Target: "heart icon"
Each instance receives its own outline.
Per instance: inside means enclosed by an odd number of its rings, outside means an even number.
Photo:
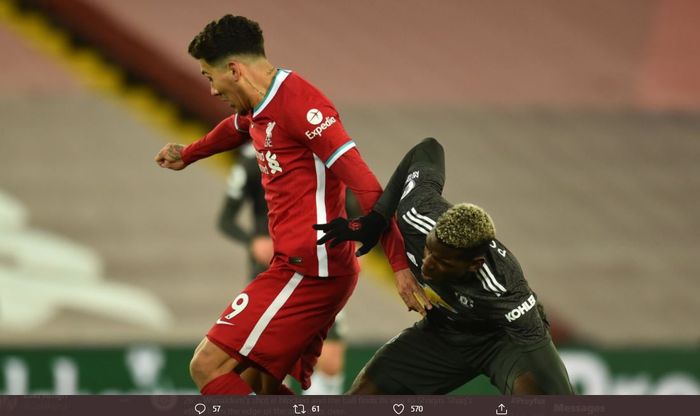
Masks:
[[[393,409],[396,414],[399,415],[404,411],[404,405],[402,404],[393,404]]]

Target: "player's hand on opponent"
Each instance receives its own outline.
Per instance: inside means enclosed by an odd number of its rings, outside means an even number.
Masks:
[[[186,163],[182,159],[182,151],[185,146],[180,144],[169,143],[162,148],[156,156],[155,160],[158,165],[164,168],[168,168],[174,170],[181,170],[186,167]]]
[[[358,241],[362,243],[362,247],[357,250],[355,254],[359,257],[369,252],[377,243],[382,233],[388,224],[382,215],[374,211],[370,211],[367,215],[349,220],[341,217],[336,218],[326,224],[314,224],[313,228],[317,230],[321,230],[325,232],[324,236],[317,240],[317,244],[320,245],[330,241],[330,247],[334,247],[342,242],[349,241]]]
[[[395,272],[396,283],[399,294],[406,305],[409,311],[417,311],[422,315],[426,315],[427,311],[433,308],[425,292],[415,278],[410,269],[406,268]]]

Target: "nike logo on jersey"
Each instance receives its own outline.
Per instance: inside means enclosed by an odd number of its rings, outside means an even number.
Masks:
[[[220,324],[225,325],[234,326],[235,324],[219,319],[216,322],[216,324]]]

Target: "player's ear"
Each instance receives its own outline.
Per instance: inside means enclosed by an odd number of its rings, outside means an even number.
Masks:
[[[241,63],[230,58],[227,62],[227,67],[229,72],[233,77],[235,81],[238,81],[241,75]]]
[[[485,262],[485,258],[486,257],[480,256],[471,260],[469,265],[468,267],[468,271],[472,272],[476,272],[482,267]]]

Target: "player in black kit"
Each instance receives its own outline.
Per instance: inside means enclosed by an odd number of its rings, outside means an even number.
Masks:
[[[354,240],[364,243],[357,255],[365,253],[376,243],[387,219],[396,213],[414,275],[418,277],[430,304],[417,294],[424,318],[386,343],[365,366],[353,383],[350,394],[446,394],[482,374],[486,375],[502,394],[574,394],[567,372],[551,340],[544,311],[525,279],[518,261],[509,249],[495,237],[495,228],[489,214],[474,204],[451,205],[441,196],[445,180],[444,152],[437,140],[429,137],[411,149],[400,163],[381,197],[368,215],[351,220],[337,218],[327,224],[314,226],[328,232],[318,243]]]

